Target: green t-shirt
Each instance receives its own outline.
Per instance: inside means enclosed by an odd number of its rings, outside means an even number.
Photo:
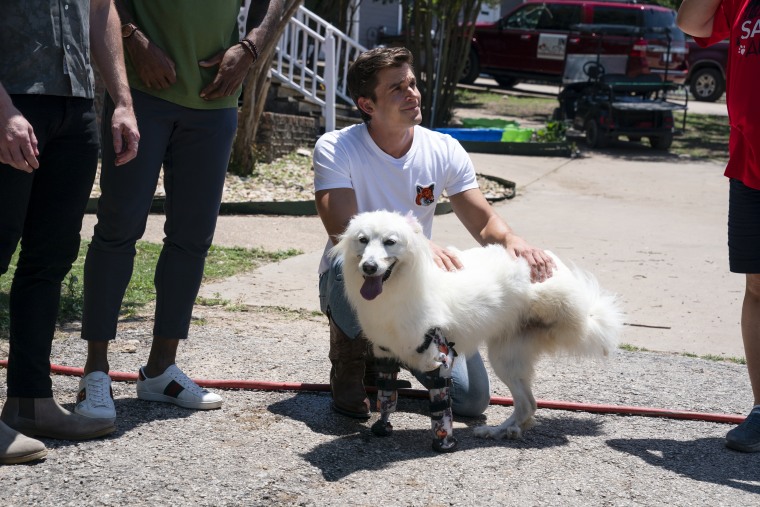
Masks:
[[[198,61],[207,59],[237,43],[239,39],[237,20],[241,5],[241,0],[132,0],[133,14],[136,25],[152,42],[165,51],[176,65],[177,82],[165,90],[156,90],[147,88],[137,74],[127,52],[126,64],[130,87],[182,106],[198,109],[215,109],[237,107],[240,90],[231,96],[208,101],[201,98],[199,92],[215,78],[218,67],[205,68],[198,65]]]

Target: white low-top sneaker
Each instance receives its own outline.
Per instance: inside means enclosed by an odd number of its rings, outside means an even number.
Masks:
[[[148,378],[140,367],[137,384],[137,397],[142,400],[168,402],[186,408],[203,410],[216,409],[221,407],[223,400],[220,396],[201,388],[175,365],[171,365],[160,376]]]
[[[110,377],[105,373],[98,370],[88,374],[81,379],[79,383],[79,390],[75,407],[75,413],[87,417],[101,419],[109,419],[113,421],[117,418],[114,403]]]

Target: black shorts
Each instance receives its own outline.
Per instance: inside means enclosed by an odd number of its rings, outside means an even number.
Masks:
[[[760,191],[746,186],[740,180],[730,179],[730,186],[728,224],[728,239],[730,271],[735,273],[754,274],[760,274]]]

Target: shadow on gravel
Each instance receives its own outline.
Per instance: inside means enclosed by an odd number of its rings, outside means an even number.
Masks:
[[[136,399],[120,399],[114,399],[117,414],[116,431],[102,438],[109,439],[115,439],[136,428],[158,421],[186,418],[198,412],[196,411],[182,408],[169,403],[151,402]],[[43,439],[48,448],[62,448],[72,445],[80,445],[79,441],[71,441]],[[60,404],[69,411],[74,411],[74,404]]]
[[[620,452],[636,456],[648,464],[662,468],[697,481],[717,484],[756,494],[760,493],[760,469],[757,465],[757,455],[736,452],[726,448],[723,439],[715,438],[703,438],[691,441],[680,441],[669,439],[616,439],[606,441],[610,447]]]
[[[424,464],[424,460],[439,459],[440,455],[432,450],[430,423],[426,410],[427,401],[422,400],[399,398],[398,412],[391,417],[391,422],[403,420],[408,427],[410,418],[419,427],[414,429],[399,429],[402,423],[397,422],[393,434],[388,437],[377,437],[371,433],[370,426],[378,418],[375,412],[368,421],[354,420],[334,413],[330,408],[330,397],[306,393],[299,393],[294,396],[269,405],[268,410],[275,414],[302,422],[313,432],[338,437],[333,440],[318,445],[302,455],[303,459],[320,470],[324,479],[328,481],[337,481],[359,471],[381,470],[396,462],[415,461],[417,466],[435,466]],[[602,432],[601,423],[588,418],[579,418],[575,416],[538,417],[537,424],[520,440],[493,440],[474,437],[472,427],[481,424],[484,420],[472,419],[456,419],[458,423],[465,424],[466,428],[457,425],[455,435],[459,441],[458,453],[473,451],[481,448],[498,447],[517,449],[542,449],[567,445],[569,435],[599,436]],[[503,421],[501,415],[493,419],[489,423],[497,424]]]

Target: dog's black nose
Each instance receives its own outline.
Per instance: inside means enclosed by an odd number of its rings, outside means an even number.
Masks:
[[[377,272],[378,268],[378,266],[375,262],[369,261],[366,262],[362,264],[362,269],[365,275],[373,275]]]

